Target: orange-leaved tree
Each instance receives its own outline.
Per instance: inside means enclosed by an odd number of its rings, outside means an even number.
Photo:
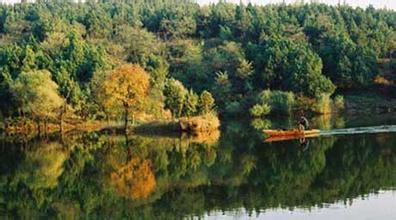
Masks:
[[[138,158],[133,158],[122,166],[118,167],[118,169],[111,173],[111,180],[113,185],[116,189],[119,195],[126,198],[139,199],[144,199],[150,196],[150,194],[154,192],[156,185],[156,181],[151,161]]]
[[[149,81],[149,74],[141,67],[137,64],[124,64],[113,70],[106,78],[102,84],[101,89],[103,97],[103,104],[105,108],[112,109],[123,109],[125,128],[127,132],[129,117],[129,113],[132,113],[133,124],[134,122],[134,114],[138,111],[142,110],[143,105],[148,96],[150,84]]]

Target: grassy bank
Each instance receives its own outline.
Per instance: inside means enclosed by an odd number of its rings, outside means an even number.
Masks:
[[[80,121],[72,123],[62,123],[62,130],[59,123],[50,122],[44,123],[37,123],[31,120],[23,119],[15,119],[2,125],[2,130],[8,135],[14,135],[23,134],[31,136],[37,135],[57,133],[82,132],[98,131],[103,132],[119,133],[120,134],[125,133],[125,128],[123,123],[114,121],[110,122],[100,121]],[[201,133],[210,132],[219,128],[220,124],[218,117],[214,114],[210,113],[201,116],[197,116],[175,120],[147,121],[139,122],[136,124],[129,127],[128,132],[143,134],[159,135],[164,134],[164,135],[177,134],[181,132],[192,133]]]
[[[185,117],[178,120],[168,121],[162,121],[145,123],[134,127],[133,131],[138,133],[155,134],[160,134],[174,132],[180,132],[193,133],[191,134],[198,133],[210,132],[216,130],[220,127],[220,122],[216,114],[209,113],[204,115],[191,117]]]
[[[91,131],[95,131],[103,129],[109,126],[108,122],[98,121],[79,121],[72,124],[70,123],[63,123],[62,126],[58,123],[50,122],[45,122],[47,123],[42,122],[38,123],[31,120],[25,119],[13,119],[15,120],[5,122],[7,123],[2,123],[2,131],[8,135],[12,135],[25,134],[31,136],[36,135],[40,135],[56,133],[64,133],[84,131],[88,132]]]

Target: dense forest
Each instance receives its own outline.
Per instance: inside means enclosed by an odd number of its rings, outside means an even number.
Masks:
[[[95,120],[116,119],[134,120],[135,115],[148,118],[176,118],[203,114],[215,110],[222,115],[249,114],[259,117],[270,113],[287,114],[298,108],[318,112],[327,112],[327,106],[342,106],[342,92],[369,88],[377,81],[391,83],[381,75],[379,64],[386,62],[392,72],[396,69],[392,57],[396,57],[396,12],[391,10],[354,8],[345,5],[331,6],[320,4],[269,5],[263,6],[223,3],[201,6],[190,0],[152,0],[106,1],[75,3],[65,1],[44,1],[0,6],[0,104],[1,118],[28,118],[34,120],[58,120],[64,117]]]

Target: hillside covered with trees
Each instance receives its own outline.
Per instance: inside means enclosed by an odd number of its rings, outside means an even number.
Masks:
[[[396,42],[396,12],[391,10],[353,8],[345,5],[329,6],[322,4],[271,5],[263,6],[229,4],[224,2],[203,6],[188,0],[153,0],[105,1],[97,2],[73,3],[65,1],[45,1],[0,6],[0,104],[1,118],[29,118],[33,120],[58,120],[64,118],[71,118],[103,120],[116,119],[134,120],[135,116],[154,118],[193,116],[207,113],[214,109],[222,115],[248,114],[259,116],[274,113],[288,114],[297,108],[318,112],[326,112],[323,106],[342,105],[342,96],[335,96],[346,91],[367,89],[380,80],[393,84],[381,75],[379,63],[387,62],[389,73],[395,72]]]

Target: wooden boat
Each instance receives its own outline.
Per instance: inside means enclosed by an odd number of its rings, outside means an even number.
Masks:
[[[317,137],[319,136],[319,133],[314,133],[316,134],[312,134],[300,136],[275,136],[266,138],[264,142],[275,142],[291,140],[300,139],[304,138],[305,139]]]
[[[263,131],[267,137],[265,141],[266,142],[271,142],[288,140],[304,138],[310,138],[319,136],[321,130],[315,129],[301,131],[297,129],[293,129],[295,130],[263,130]]]
[[[320,130],[316,129],[306,130],[302,131],[297,129],[292,129],[294,130],[263,130],[263,132],[268,136],[273,137],[277,136],[275,137],[295,136],[302,136],[315,134],[319,134],[320,132]]]

